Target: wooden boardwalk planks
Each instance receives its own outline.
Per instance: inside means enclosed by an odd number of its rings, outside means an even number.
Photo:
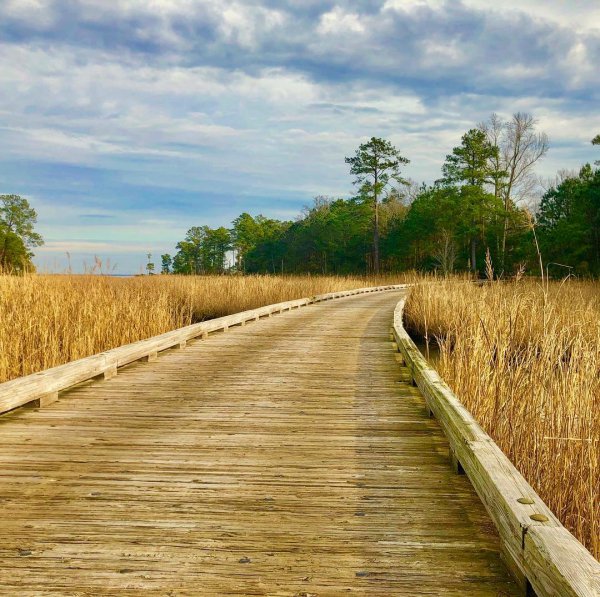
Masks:
[[[388,334],[399,292],[362,295],[314,305],[222,333],[160,356],[157,362],[134,364],[109,381],[83,384],[46,409],[19,410],[0,417],[0,593],[10,595],[347,595],[514,595],[516,591],[499,556],[499,543],[492,525],[466,478],[453,473],[448,460],[448,445],[436,422],[428,418],[424,402],[417,390],[404,382]]]

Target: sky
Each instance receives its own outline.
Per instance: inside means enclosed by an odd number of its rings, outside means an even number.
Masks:
[[[65,271],[69,251],[72,270],[81,271],[98,257],[121,274],[140,272],[149,251],[158,264],[192,225],[227,226],[241,211],[292,220],[316,195],[351,196],[353,184],[343,157],[352,155],[360,143],[375,135],[391,140],[411,162],[402,173],[418,182],[439,179],[441,163],[464,132],[494,112],[506,118],[518,110],[533,114],[550,139],[550,151],[536,171],[550,178],[560,169],[574,169],[599,157],[589,141],[600,129],[600,1],[594,0],[176,0],[0,0],[0,192],[24,195],[38,212],[38,229],[47,243],[35,253],[40,271]]]

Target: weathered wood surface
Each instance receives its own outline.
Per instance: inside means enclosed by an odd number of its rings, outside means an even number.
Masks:
[[[455,475],[448,462],[448,444],[436,420],[428,417],[424,398],[409,383],[408,370],[400,368],[389,331],[398,292],[386,292],[324,302],[189,343],[185,350],[168,351],[152,362],[132,364],[111,381],[90,381],[62,395],[58,401],[43,409],[18,409],[0,417],[0,595],[200,595],[329,596],[350,595],[509,596],[516,590],[499,555],[499,539],[483,507],[465,476]]]
[[[402,318],[404,303],[402,298],[394,312],[394,336],[410,373],[426,400],[428,409],[440,423],[450,443],[451,456],[456,466],[465,472],[485,506],[500,534],[503,552],[514,575],[519,581],[523,594],[531,594],[532,589],[538,596],[583,597],[598,597],[600,593],[600,563],[569,533],[494,442],[483,430],[456,396],[424,358],[403,327]]]
[[[98,376],[106,378],[114,377],[118,368],[140,359],[152,359],[159,352],[176,346],[184,347],[187,341],[200,337],[205,337],[211,332],[226,330],[231,326],[239,325],[281,312],[340,297],[404,288],[404,284],[391,286],[370,287],[324,294],[266,306],[195,324],[181,328],[144,340],[126,345],[8,382],[0,384],[0,414],[33,402],[44,402],[46,396],[53,395],[74,385]]]

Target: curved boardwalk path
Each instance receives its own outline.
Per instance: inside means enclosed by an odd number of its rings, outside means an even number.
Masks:
[[[516,595],[498,552],[498,541],[490,521],[466,478],[454,474],[448,462],[447,444],[434,419],[429,419],[417,390],[404,382],[388,333],[399,292],[385,292],[334,300],[287,313],[190,344],[185,350],[165,352],[157,362],[133,364],[111,381],[82,384],[45,410],[21,409],[0,418],[0,589],[2,595],[263,595],[267,596],[400,595]]]

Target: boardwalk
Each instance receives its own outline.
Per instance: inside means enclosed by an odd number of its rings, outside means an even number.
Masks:
[[[393,351],[389,331],[397,291],[345,298],[308,307],[225,332],[162,355],[157,362],[133,364],[111,381],[87,383],[71,391],[47,409],[21,409],[0,418],[0,594],[7,595],[263,595],[268,596],[397,595],[507,596],[516,593],[498,553],[498,540],[492,525],[465,476],[455,476],[448,462],[446,441],[434,419],[429,419],[418,391],[406,383]]]

